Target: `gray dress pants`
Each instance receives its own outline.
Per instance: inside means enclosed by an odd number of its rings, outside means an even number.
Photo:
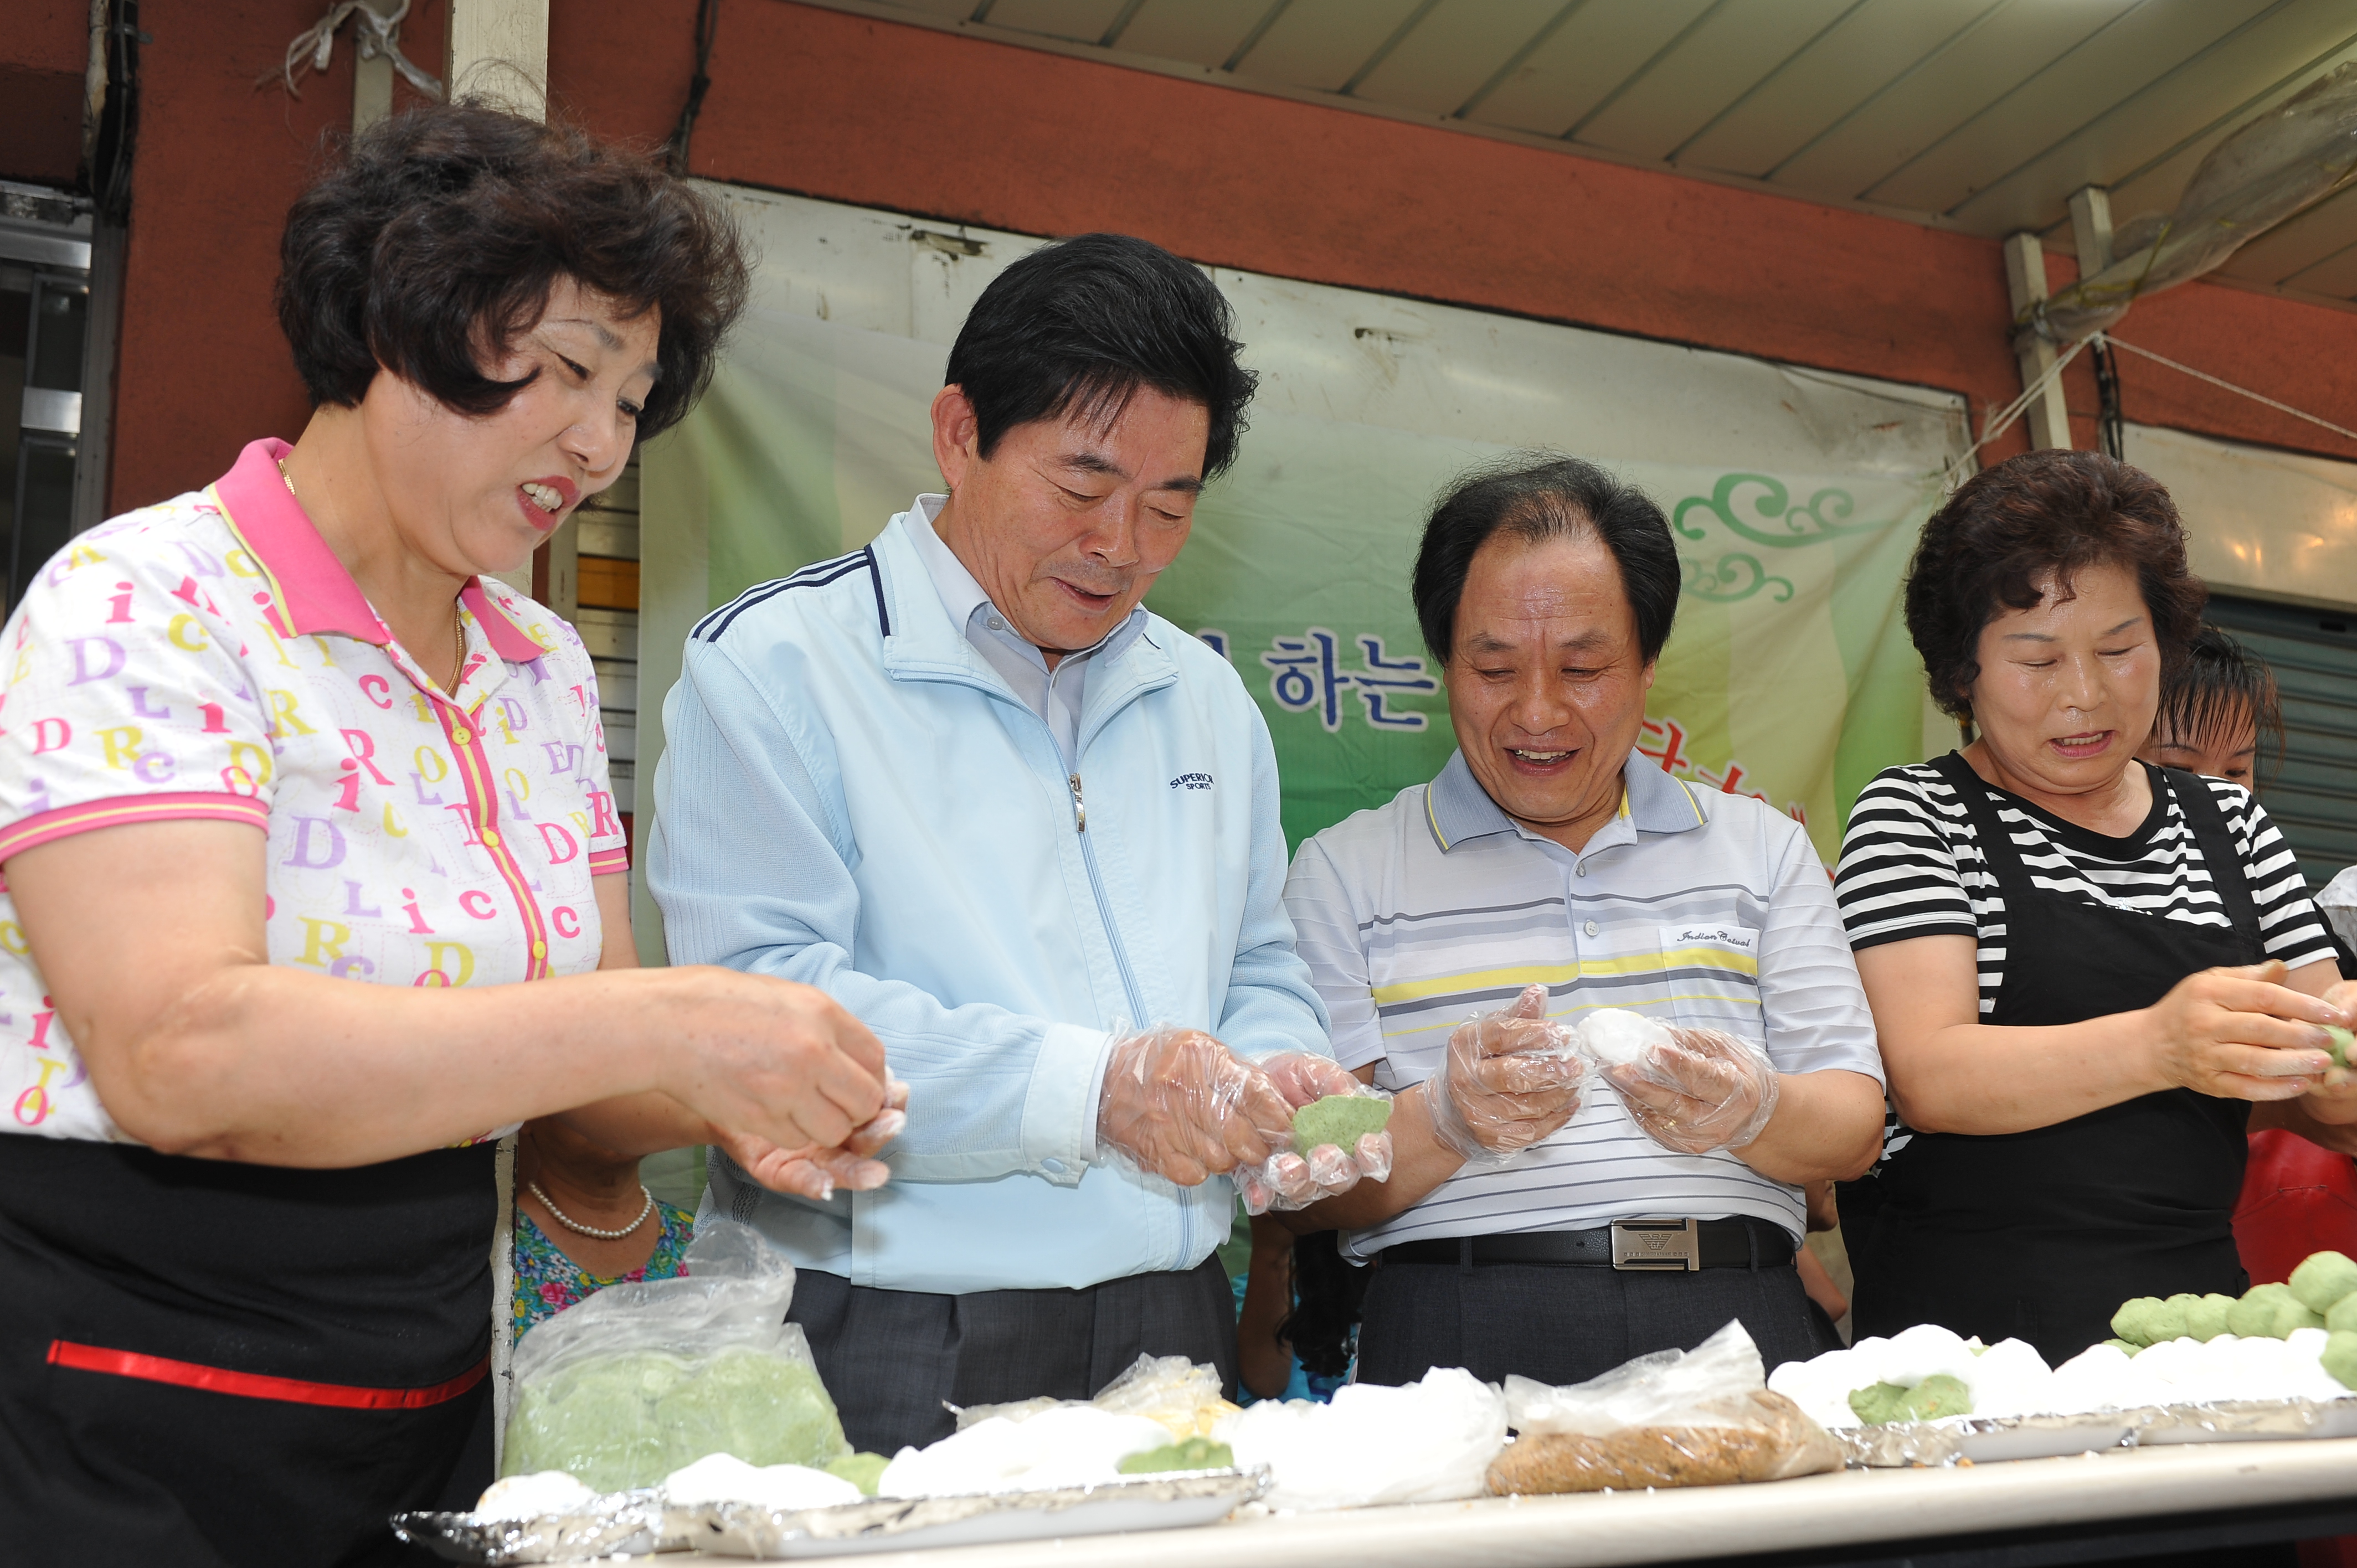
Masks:
[[[1415,1381],[1432,1367],[1462,1367],[1495,1383],[1512,1372],[1556,1386],[1586,1381],[1639,1355],[1667,1348],[1692,1349],[1731,1319],[1741,1319],[1769,1369],[1841,1347],[1830,1323],[1806,1296],[1794,1266],[1706,1269],[1692,1273],[1621,1272],[1608,1267],[1506,1263],[1467,1264],[1378,1263],[1364,1297],[1360,1332],[1358,1380],[1390,1385]]]
[[[1144,1354],[1181,1356],[1217,1367],[1228,1397],[1234,1397],[1237,1362],[1233,1299],[1229,1278],[1216,1255],[1193,1270],[1129,1276],[1082,1289],[1006,1290],[950,1294],[852,1285],[841,1276],[807,1269],[799,1273],[788,1318],[802,1326],[854,1447],[891,1456],[902,1445],[924,1446],[955,1429],[946,1403],[963,1407],[1046,1396],[1075,1400],[1090,1399]]]

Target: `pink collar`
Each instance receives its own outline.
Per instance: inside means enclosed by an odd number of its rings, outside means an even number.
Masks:
[[[226,520],[266,577],[288,635],[338,633],[383,647],[393,637],[342,564],[328,548],[282,478],[277,464],[293,447],[273,437],[247,444],[234,467],[212,487]],[[517,625],[503,602],[491,596],[479,577],[469,580],[459,596],[483,628],[494,652],[510,662],[531,662],[546,651]]]

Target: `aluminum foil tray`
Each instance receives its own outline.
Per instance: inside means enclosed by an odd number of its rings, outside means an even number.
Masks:
[[[650,1553],[682,1544],[663,1538],[664,1510],[661,1491],[649,1489],[600,1495],[573,1510],[525,1520],[485,1520],[470,1513],[410,1512],[392,1516],[393,1531],[404,1541],[423,1546],[447,1562],[490,1565],[584,1562],[605,1556]]]
[[[2149,1411],[2125,1411],[2096,1414],[2012,1417],[1956,1417],[1940,1421],[1828,1429],[1852,1467],[1898,1467],[1994,1462],[2061,1456],[2132,1445]]]
[[[1961,1417],[1934,1422],[1830,1429],[1852,1466],[1891,1467],[2060,1456],[2117,1447],[2221,1442],[2327,1439],[2357,1436],[2357,1396],[2329,1401],[2287,1400],[2174,1404],[2092,1414],[1994,1418]]]
[[[2136,1437],[2139,1445],[2263,1440],[2327,1439],[2357,1436],[2357,1397],[2319,1402],[2308,1400],[2222,1402],[2217,1403],[2169,1405],[2142,1412],[2146,1418]]]
[[[669,1541],[715,1554],[767,1559],[800,1559],[1179,1528],[1213,1523],[1267,1489],[1268,1472],[1258,1467],[1247,1472],[1232,1469],[1150,1475],[1091,1486],[1029,1491],[984,1493],[911,1499],[880,1498],[821,1509],[783,1512],[737,1501],[666,1509],[665,1533]]]

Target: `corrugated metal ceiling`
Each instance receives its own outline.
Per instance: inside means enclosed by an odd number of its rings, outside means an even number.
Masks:
[[[979,36],[1358,107],[1870,210],[1994,237],[2033,227],[2058,251],[2072,249],[2066,199],[2083,184],[2109,187],[2115,218],[2169,209],[2202,155],[2223,135],[2357,52],[2357,6],[2349,0],[814,0],[844,9],[948,25]],[[2357,187],[2335,194],[2245,248],[2224,269],[2230,281],[2346,306],[2357,303]]]

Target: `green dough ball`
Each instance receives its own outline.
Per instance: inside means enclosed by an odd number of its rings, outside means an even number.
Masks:
[[[881,1475],[891,1462],[884,1455],[870,1452],[858,1452],[828,1461],[823,1467],[826,1473],[852,1483],[866,1496],[872,1497],[877,1495]]]
[[[659,1351],[632,1352],[583,1360],[522,1389],[509,1423],[503,1469],[509,1475],[564,1469],[599,1492],[657,1485],[668,1474],[712,1453],[727,1453],[757,1466],[786,1463],[819,1467],[849,1453],[833,1402],[814,1369],[804,1361],[738,1348],[691,1361]]]
[[[2150,1343],[2158,1344],[2184,1337],[2188,1332],[2190,1309],[2200,1305],[2201,1297],[2190,1294],[2178,1294],[2164,1300],[2151,1312],[2149,1321]]]
[[[2115,1337],[2100,1342],[2116,1348],[2132,1357],[2145,1347],[2131,1341]]]
[[[2310,1255],[2290,1274],[2289,1290],[2301,1303],[2319,1313],[2324,1313],[2341,1299],[2357,1291],[2357,1263],[2338,1251],[2323,1251]]]
[[[1298,1110],[1293,1118],[1293,1134],[1296,1150],[1303,1154],[1330,1144],[1354,1154],[1362,1135],[1384,1130],[1392,1112],[1392,1101],[1375,1096],[1329,1095]]]
[[[2352,1065],[2351,1058],[2352,1051],[2357,1051],[2357,1035],[2348,1029],[2328,1026],[2327,1030],[2331,1038],[2328,1052],[2334,1067],[2347,1068]]]
[[[1970,1414],[1973,1411],[1970,1391],[1963,1382],[1953,1376],[1939,1374],[1926,1379],[1900,1402],[1900,1420],[1926,1421],[1947,1416]]]
[[[2235,1304],[2235,1298],[2219,1294],[2212,1294],[2197,1298],[2186,1309],[2186,1333],[2195,1339],[2206,1342],[2226,1333],[2227,1315]]]
[[[2144,1297],[2128,1300],[2114,1315],[2110,1325],[2115,1335],[2122,1339],[2139,1346],[2153,1344],[2153,1316],[2162,1305],[2158,1298]]]
[[[1846,1397],[1853,1411],[1865,1424],[1924,1421],[1971,1413],[1970,1393],[1964,1384],[1952,1376],[1939,1374],[1926,1379],[1913,1389],[1881,1382],[1852,1392]]]
[[[2345,1296],[2326,1314],[2326,1326],[2332,1331],[2357,1331],[2357,1292],[2349,1296]]]
[[[1131,1475],[1232,1468],[1234,1462],[1232,1449],[1228,1444],[1215,1442],[1207,1437],[1195,1434],[1163,1447],[1126,1456],[1117,1466],[1118,1474]]]
[[[2292,1333],[2302,1328],[2325,1326],[2323,1316],[2295,1299],[2278,1300],[2269,1333],[2273,1337],[2287,1339]]]
[[[2283,1300],[2293,1300],[2287,1286],[2277,1282],[2253,1286],[2228,1313],[2228,1331],[2241,1337],[2270,1337],[2272,1333],[2276,1305]]]
[[[2357,1331],[2343,1330],[2332,1333],[2319,1359],[2322,1369],[2346,1387],[2357,1390]]]
[[[1879,1382],[1851,1391],[1846,1397],[1847,1402],[1862,1424],[1881,1424],[1892,1419],[1897,1405],[1910,1391],[1900,1385]]]

